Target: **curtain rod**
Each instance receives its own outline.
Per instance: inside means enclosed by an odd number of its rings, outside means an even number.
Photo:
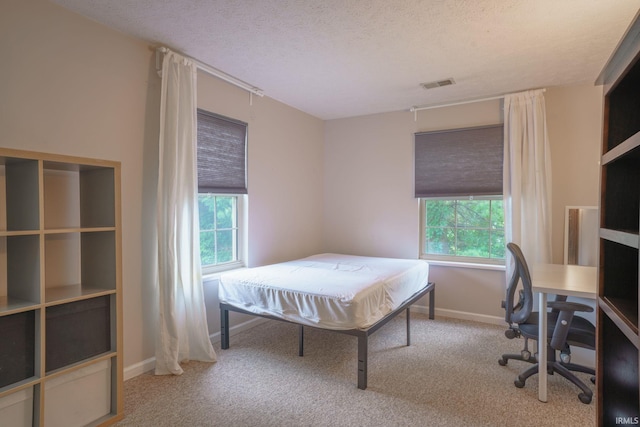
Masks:
[[[413,112],[430,109],[446,107],[451,106],[461,105],[478,102],[493,100],[500,99],[504,98],[504,94],[499,96],[495,96],[486,98],[470,100],[451,103],[420,107],[416,106],[411,107],[409,111]]]
[[[444,107],[461,105],[478,102],[493,100],[502,99],[507,95],[505,94],[502,95],[494,96],[485,98],[456,102],[451,103],[428,106],[418,107],[420,106],[414,106],[409,109],[410,112],[417,112],[417,111]],[[541,91],[545,93],[546,89],[539,89]]]
[[[224,72],[210,66],[196,59],[180,54],[193,61],[197,68],[208,74],[232,84],[260,97],[264,96],[263,90],[247,83]],[[156,49],[156,68],[161,76],[162,65],[160,59],[160,54],[165,54],[172,51],[166,47],[160,47]]]

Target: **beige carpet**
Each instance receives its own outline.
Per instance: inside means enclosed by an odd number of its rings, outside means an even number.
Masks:
[[[530,365],[512,360],[505,368],[496,363],[502,353],[519,352],[523,340],[507,340],[503,333],[505,328],[473,322],[442,318],[430,320],[424,315],[412,313],[412,346],[406,347],[405,320],[401,315],[370,336],[368,389],[357,390],[356,354],[358,341],[355,337],[312,329],[305,329],[305,357],[297,357],[297,326],[271,320],[230,338],[230,349],[222,351],[217,344],[218,363],[189,362],[184,364],[185,373],[181,376],[157,376],[147,373],[125,382],[125,419],[117,426],[479,426],[594,426],[596,417],[596,398],[589,406],[579,402],[577,388],[558,375],[549,377],[549,402],[543,403],[537,400],[537,376],[530,378],[523,389],[516,388],[513,382],[518,373]]]

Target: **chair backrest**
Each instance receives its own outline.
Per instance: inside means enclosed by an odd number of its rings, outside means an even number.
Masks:
[[[505,304],[505,320],[510,324],[524,322],[531,314],[533,307],[533,300],[532,283],[529,269],[523,254],[519,246],[514,243],[508,243],[507,248],[514,257],[515,264],[515,268],[507,289]],[[520,281],[522,284],[520,299],[516,305],[514,299]]]

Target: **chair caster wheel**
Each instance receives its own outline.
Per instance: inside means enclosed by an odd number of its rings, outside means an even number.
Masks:
[[[520,380],[519,376],[514,382],[514,385],[518,388],[523,388],[525,385],[525,381]]]
[[[594,376],[593,375],[590,379],[590,380],[594,385],[596,382],[596,377]]]
[[[585,404],[587,404],[591,403],[592,399],[592,396],[590,396],[584,393],[580,393],[578,396],[580,401]]]
[[[502,366],[506,366],[507,364],[507,360],[503,358],[502,358],[498,360],[499,365]]]

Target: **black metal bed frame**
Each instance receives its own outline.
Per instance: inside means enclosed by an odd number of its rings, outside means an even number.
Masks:
[[[364,390],[367,386],[368,344],[368,337],[387,323],[392,319],[406,309],[406,322],[407,346],[410,346],[410,306],[429,293],[429,318],[434,320],[435,298],[435,283],[429,281],[426,286],[412,296],[396,309],[366,329],[359,329],[339,330],[320,328],[316,328],[354,336],[358,337],[358,388]],[[304,348],[303,342],[304,334],[304,325],[287,320],[268,315],[263,315],[250,312],[225,303],[220,303],[221,325],[221,349],[229,349],[229,311],[232,311],[284,322],[295,324],[299,326],[299,356],[303,356]]]

